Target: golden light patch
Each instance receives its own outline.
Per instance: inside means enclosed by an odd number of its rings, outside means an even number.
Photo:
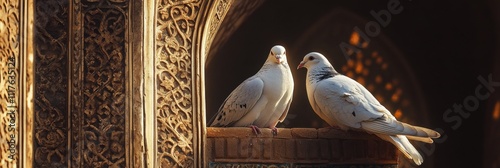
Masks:
[[[358,52],[357,55],[356,55],[358,60],[362,60],[363,56],[362,52]]]
[[[378,74],[375,78],[375,82],[377,83],[381,83],[382,81],[382,77],[379,75]]]
[[[376,94],[375,97],[379,102],[383,104],[383,102],[385,102],[384,96],[380,95],[381,94]]]
[[[382,57],[378,57],[376,60],[377,65],[378,64],[382,64],[383,62],[383,58]]]
[[[360,38],[359,34],[355,31],[353,31],[352,35],[351,33],[350,41],[349,39],[350,44],[355,45],[357,46],[359,43]]]
[[[347,62],[347,66],[350,67],[354,67],[354,61],[351,59],[350,58]]]
[[[386,83],[385,88],[387,90],[392,90],[393,86],[391,83]]]
[[[366,59],[365,61],[365,65],[368,66],[369,66],[373,63],[372,62],[370,59]]]
[[[346,73],[346,77],[347,75],[348,77],[353,78],[354,76],[353,72],[351,71],[350,71]]]
[[[355,70],[357,74],[360,74],[363,70],[363,65],[361,61],[359,61],[356,63],[356,67]]]
[[[360,84],[364,86],[366,83],[364,78],[362,77],[358,77],[357,80]]]
[[[378,52],[377,51],[373,51],[371,55],[373,58],[379,57],[378,56]]]
[[[394,114],[395,117],[397,117],[395,118],[399,120],[399,118],[400,120],[403,115],[402,111],[399,109],[397,109]]]
[[[498,100],[495,104],[494,109],[492,114],[492,118],[495,120],[499,120],[500,118],[500,100]]]
[[[368,76],[369,74],[369,70],[365,68],[362,73],[364,76]]]
[[[391,100],[394,102],[397,102],[399,100],[400,96],[398,94],[394,94],[391,96]]]

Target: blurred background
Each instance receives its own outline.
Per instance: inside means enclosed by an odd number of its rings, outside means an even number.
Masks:
[[[279,44],[287,48],[288,62],[292,68],[295,82],[294,98],[286,120],[277,127],[312,127],[316,128],[328,126],[312,111],[307,99],[305,85],[305,76],[307,69],[295,69],[305,54],[316,50],[327,56],[336,70],[356,80],[362,84],[401,121],[434,129],[442,132],[442,138],[435,140],[434,145],[415,144],[425,159],[424,163],[421,167],[482,167],[493,168],[500,167],[500,2],[491,0],[467,1],[463,0],[434,2],[429,0],[345,1],[316,0],[310,1],[269,0],[256,3],[244,19],[230,19],[224,20],[227,29],[232,31],[219,31],[217,36],[225,36],[217,45],[213,45],[206,62],[206,72],[207,122],[214,115],[225,98],[244,80],[253,75],[260,69],[273,45]],[[226,18],[231,18],[231,11]]]

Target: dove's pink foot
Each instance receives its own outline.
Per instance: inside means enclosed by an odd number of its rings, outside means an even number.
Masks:
[[[271,128],[271,133],[272,131],[273,136],[277,136],[278,132],[278,129],[276,127],[272,127],[274,128]]]
[[[257,135],[261,134],[260,128],[254,125],[251,125],[248,127],[252,128],[252,129],[256,136]]]

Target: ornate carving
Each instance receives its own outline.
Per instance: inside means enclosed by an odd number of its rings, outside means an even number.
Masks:
[[[207,42],[205,47],[207,47],[204,54],[208,54],[212,41],[214,37],[217,33],[221,24],[233,2],[233,0],[220,0],[214,2],[215,4],[214,16],[209,19],[208,21],[209,29],[206,35],[207,37]]]
[[[157,11],[157,19],[156,26],[157,30],[155,39],[156,43],[155,75],[156,79],[156,105],[157,127],[157,158],[161,167],[184,166],[189,166],[194,164],[193,133],[194,127],[193,122],[192,87],[192,62],[194,57],[192,55],[192,43],[196,22],[202,1],[200,0],[188,1],[173,1],[167,0],[158,2],[156,7]]]
[[[34,101],[35,105],[34,124],[34,164],[43,167],[58,167],[66,164],[67,148],[67,139],[68,133],[67,122],[67,63],[68,19],[67,15],[68,9],[68,2],[64,0],[57,0],[59,1],[35,2],[35,54],[35,79],[36,83],[35,88],[35,97]]]
[[[81,96],[82,100],[83,111],[80,111],[81,127],[82,134],[79,135],[82,141],[81,152],[81,160],[83,167],[125,167],[125,134],[126,88],[125,90],[126,81],[125,77],[126,44],[127,35],[126,30],[128,22],[128,1],[89,1],[81,1],[83,25],[83,60],[82,77],[74,80],[83,81]]]
[[[72,34],[71,43],[70,65],[71,77],[70,85],[71,105],[71,135],[70,139],[71,147],[71,162],[72,167],[80,167],[82,159],[82,156],[80,152],[83,149],[84,145],[81,141],[83,137],[82,124],[83,124],[82,119],[83,100],[82,89],[82,82],[83,78],[81,74],[81,70],[83,66],[82,62],[83,58],[82,52],[83,48],[82,39],[82,23],[83,21],[81,15],[81,4],[80,0],[73,0],[71,5],[70,5],[72,13],[71,18],[71,36]]]
[[[19,89],[17,86],[18,82],[10,83],[13,79],[8,77],[19,76],[19,68],[18,61],[20,57],[19,53],[20,47],[19,49],[20,30],[19,25],[20,21],[19,8],[19,1],[14,0],[12,1],[1,1],[0,4],[0,88],[2,88],[0,91],[0,147],[0,165],[8,167],[16,167],[16,162],[18,158],[17,151],[10,152],[10,144],[7,142],[10,141],[10,135],[15,135],[17,139],[18,128],[9,130],[9,125],[11,118],[9,112],[16,108],[7,106],[12,105],[11,100],[15,99],[16,95],[19,95]],[[14,158],[9,158],[10,155]],[[16,115],[18,119],[18,112]],[[17,142],[19,140],[13,139]]]
[[[109,0],[98,1],[90,0],[73,0],[70,7],[72,12],[71,23],[71,75],[71,143],[71,159],[73,167],[126,167],[125,125],[126,109],[126,79],[127,35],[129,1]]]

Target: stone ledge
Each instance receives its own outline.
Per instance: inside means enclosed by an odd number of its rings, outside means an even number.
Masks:
[[[244,137],[251,138],[267,138],[290,139],[297,139],[295,138],[304,139],[374,139],[379,140],[379,138],[373,135],[370,135],[363,132],[351,131],[345,131],[335,128],[278,128],[278,136],[273,136],[270,128],[261,128],[261,134],[255,135],[250,128],[238,127],[207,127],[207,138],[227,138],[236,137],[240,138]]]
[[[332,164],[355,165],[397,165],[397,150],[391,144],[376,137],[362,132],[344,131],[334,128],[278,128],[278,136],[273,136],[270,129],[266,128],[261,128],[262,134],[256,136],[250,128],[239,127],[225,128],[207,127],[207,157],[210,164],[223,163],[235,163],[239,164],[248,163],[260,163],[277,164],[281,163],[306,164],[323,164],[328,165]]]

